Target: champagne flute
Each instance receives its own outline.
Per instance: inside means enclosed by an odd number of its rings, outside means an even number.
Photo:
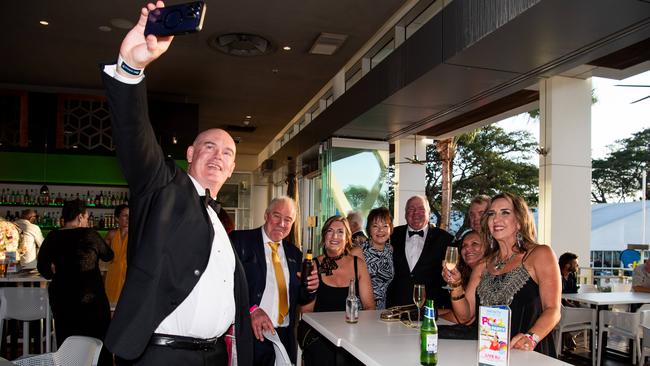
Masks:
[[[458,248],[452,246],[448,246],[446,249],[445,259],[443,263],[445,267],[448,271],[452,271],[457,266],[459,261]],[[443,289],[451,290],[452,288],[448,285],[444,285]]]
[[[414,284],[413,293],[413,301],[414,303],[417,307],[417,315],[418,315],[416,323],[416,328],[417,326],[419,329],[420,315],[421,308],[424,304],[426,297],[425,285],[421,284]]]
[[[445,265],[448,271],[452,271],[458,265],[459,261],[459,258],[458,247],[449,246],[446,248],[445,261]]]

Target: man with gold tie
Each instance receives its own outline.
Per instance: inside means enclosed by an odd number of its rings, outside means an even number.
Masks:
[[[274,365],[275,355],[273,344],[262,335],[265,331],[277,333],[291,359],[292,363],[296,364],[295,355],[294,328],[296,312],[296,304],[310,303],[319,284],[315,269],[309,276],[308,287],[302,287],[298,274],[301,270],[302,253],[296,246],[285,239],[288,235],[295,220],[297,211],[295,201],[288,197],[284,196],[272,199],[265,212],[265,223],[261,228],[246,230],[235,230],[230,235],[233,244],[243,264],[248,282],[251,319],[251,326],[256,339],[254,343],[254,365]]]

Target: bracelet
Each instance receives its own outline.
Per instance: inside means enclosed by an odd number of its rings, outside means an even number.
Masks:
[[[465,298],[465,294],[464,291],[461,295],[457,296],[452,296],[451,299],[453,301],[457,301],[462,299]]]
[[[449,284],[449,286],[453,289],[463,286],[462,285],[462,280],[460,281],[455,282],[457,283]]]
[[[533,333],[525,333],[524,336],[528,338],[533,344],[533,347],[534,349],[539,342],[540,340],[540,338],[537,334]]]
[[[143,71],[143,69],[137,69],[127,64],[123,59],[121,55],[118,56],[117,66],[124,71],[129,74],[134,76],[138,76],[142,75]]]
[[[457,290],[460,290],[464,292],[464,288],[461,286],[459,286],[453,287],[453,285],[450,291],[452,293]]]
[[[258,305],[254,305],[252,306],[251,306],[249,310],[249,314],[251,314],[257,310],[258,309],[259,309]]]

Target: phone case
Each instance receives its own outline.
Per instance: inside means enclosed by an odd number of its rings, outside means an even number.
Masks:
[[[206,4],[202,1],[188,3],[175,5],[155,9],[149,13],[145,30],[145,36],[151,34],[158,36],[164,36],[179,35],[197,32],[202,29],[206,8]]]

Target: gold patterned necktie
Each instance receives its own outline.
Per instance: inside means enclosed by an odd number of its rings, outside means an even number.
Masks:
[[[288,309],[287,290],[286,283],[282,266],[278,252],[278,248],[281,243],[269,242],[269,244],[272,250],[272,259],[278,290],[279,299],[278,304],[279,302],[278,327],[284,323],[284,319],[288,313]]]

